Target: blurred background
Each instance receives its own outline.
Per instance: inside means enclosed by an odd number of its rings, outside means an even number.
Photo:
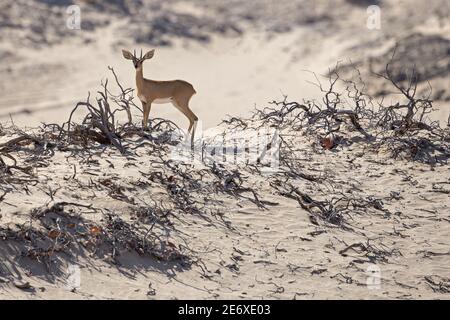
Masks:
[[[35,126],[42,122],[64,122],[77,102],[85,100],[89,91],[93,96],[100,88],[100,81],[109,78],[111,85],[113,78],[107,67],[114,67],[123,86],[135,88],[135,70],[130,61],[123,59],[121,49],[144,51],[156,48],[155,57],[144,64],[144,77],[156,80],[184,79],[193,84],[198,93],[191,101],[191,108],[203,122],[203,128],[217,125],[227,115],[246,115],[256,106],[265,106],[269,101],[283,99],[284,94],[291,100],[320,98],[318,88],[309,82],[315,80],[312,72],[325,76],[337,63],[341,77],[355,77],[354,66],[360,69],[368,92],[376,98],[395,99],[388,94],[394,90],[383,80],[373,76],[373,72],[383,72],[386,63],[391,59],[393,48],[398,47],[391,66],[397,80],[405,80],[412,67],[416,66],[419,83],[419,94],[431,94],[438,109],[434,117],[446,120],[450,106],[450,2],[446,0],[242,0],[73,0],[0,0],[0,122],[13,121],[17,125]],[[153,105],[150,117],[168,117],[182,126],[187,126],[187,120],[170,104]]]

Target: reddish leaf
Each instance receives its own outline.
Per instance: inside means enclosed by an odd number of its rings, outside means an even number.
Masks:
[[[325,149],[329,150],[333,148],[334,146],[334,142],[332,138],[323,138],[322,141],[322,147]]]
[[[97,226],[91,226],[89,230],[91,235],[95,236],[101,234],[102,232],[102,228]]]
[[[58,238],[61,234],[61,232],[57,230],[52,230],[48,233],[48,237],[52,239],[54,239]]]

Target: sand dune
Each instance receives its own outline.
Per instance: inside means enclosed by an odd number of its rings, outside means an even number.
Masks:
[[[1,2],[0,11],[0,299],[443,299],[448,299],[450,290],[450,193],[448,120],[449,112],[449,1],[374,1],[381,7],[381,29],[367,29],[367,1],[202,1],[143,1],[143,8],[134,1],[50,1],[22,0]],[[150,132],[140,130],[141,112],[132,108],[133,123],[126,125],[126,114],[119,110],[111,123],[113,138],[93,125],[82,106],[73,116],[70,129],[65,123],[76,104],[90,96],[93,104],[107,78],[109,90],[118,91],[108,66],[112,66],[124,87],[135,88],[135,67],[121,55],[121,49],[156,49],[155,57],[144,63],[144,76],[157,80],[184,79],[193,84],[197,92],[190,105],[200,119],[196,153],[202,142],[217,147],[192,160],[176,158],[175,126],[187,128],[187,119],[170,104],[152,107]],[[435,108],[423,120],[417,111],[411,121],[401,112],[382,118],[382,109],[409,103],[390,82],[370,72],[382,72],[397,46],[398,54],[392,62],[395,84],[407,85],[410,67],[416,65],[418,89],[416,98],[427,96],[430,83],[433,102],[414,100],[420,110],[429,103]],[[353,82],[338,81],[332,94],[321,91],[317,80],[327,89],[335,69],[344,80],[353,80],[364,88],[363,104],[356,109]],[[81,31],[66,28],[67,5],[80,5],[82,17]],[[275,153],[274,130],[283,138],[275,172],[261,152]],[[267,130],[269,140],[254,135],[258,128]],[[234,142],[236,131],[250,142]],[[355,118],[336,111],[357,110]],[[252,157],[234,161],[248,151]],[[224,135],[230,137],[226,143],[221,142]]]

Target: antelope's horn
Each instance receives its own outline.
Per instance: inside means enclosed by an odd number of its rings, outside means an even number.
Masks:
[[[143,50],[141,48],[140,59],[142,59],[143,55]]]

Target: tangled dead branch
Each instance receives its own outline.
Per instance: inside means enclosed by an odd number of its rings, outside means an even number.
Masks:
[[[385,73],[378,75],[390,82],[393,86],[403,97],[405,101],[386,106],[383,101],[374,106],[373,99],[363,92],[365,87],[358,70],[356,80],[349,80],[341,79],[337,71],[338,66],[329,73],[328,86],[323,85],[317,75],[313,73],[316,80],[315,84],[323,94],[322,102],[307,100],[302,103],[287,101],[286,95],[282,101],[272,101],[271,106],[256,110],[251,119],[258,122],[260,127],[264,126],[275,127],[282,132],[281,138],[284,132],[301,132],[306,135],[315,138],[324,149],[336,149],[339,145],[343,146],[355,140],[352,131],[360,133],[370,149],[376,150],[385,149],[389,150],[393,158],[405,158],[430,164],[445,163],[450,156],[450,130],[449,126],[442,128],[438,121],[433,121],[428,118],[433,109],[433,101],[426,97],[416,97],[417,78],[413,67],[407,88],[397,82],[390,71],[388,62]],[[246,128],[249,124],[241,119],[231,118],[224,123],[240,128]],[[291,148],[284,138],[283,143],[285,148]],[[338,89],[338,85],[344,88],[343,93]]]

